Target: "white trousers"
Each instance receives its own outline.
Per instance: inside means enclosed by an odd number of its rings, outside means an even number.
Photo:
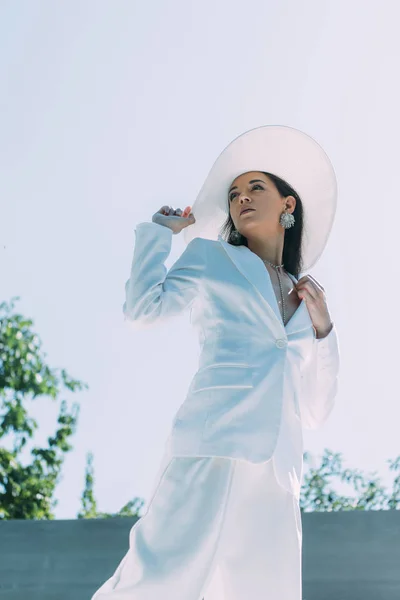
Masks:
[[[272,461],[257,464],[234,459],[214,457],[171,457],[165,452],[155,483],[153,492],[145,514],[132,527],[129,537],[129,549],[114,573],[93,595],[92,600],[203,600],[301,600],[302,574],[302,528],[300,508],[296,497],[282,488],[275,479]]]

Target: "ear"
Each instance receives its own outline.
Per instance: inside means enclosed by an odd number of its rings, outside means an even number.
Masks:
[[[295,196],[290,195],[285,198],[285,207],[288,213],[293,213],[294,209],[295,211],[296,203],[296,199],[293,197]]]

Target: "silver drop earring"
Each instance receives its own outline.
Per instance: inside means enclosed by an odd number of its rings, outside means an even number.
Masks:
[[[286,229],[290,228],[294,225],[295,221],[295,219],[293,215],[289,213],[283,212],[280,217],[280,221],[279,221],[282,227]]]

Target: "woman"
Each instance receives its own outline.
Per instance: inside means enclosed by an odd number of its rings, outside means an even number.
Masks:
[[[201,350],[198,367],[184,401],[175,416],[153,492],[146,513],[131,529],[129,550],[114,573],[93,596],[93,600],[202,600],[300,600],[302,583],[301,562],[302,531],[299,501],[303,462],[302,427],[314,429],[326,421],[333,408],[337,390],[339,355],[337,334],[328,309],[324,288],[311,275],[298,276],[317,262],[329,237],[336,207],[336,179],[328,157],[313,139],[293,128],[267,125],[245,133],[232,142],[218,157],[190,212],[163,206],[151,220],[137,226],[131,274],[126,286],[125,317],[134,328],[146,327],[190,309],[192,323],[198,333]],[[170,251],[172,235],[184,230],[186,249],[167,273],[164,263]]]

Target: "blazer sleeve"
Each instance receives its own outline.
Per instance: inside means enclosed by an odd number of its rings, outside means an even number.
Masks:
[[[314,339],[312,355],[306,365],[302,373],[302,391],[300,395],[300,410],[303,427],[307,429],[316,429],[326,422],[334,407],[335,401],[338,390],[338,380],[340,364],[340,352],[336,327],[335,324],[329,334],[324,338]]]
[[[164,264],[171,250],[173,232],[170,228],[153,222],[142,222],[137,225],[135,231],[135,243],[130,275],[125,285],[125,301],[123,305],[123,313],[126,321],[135,329],[141,329],[163,321],[190,308],[200,291],[200,285],[206,265],[206,254],[207,244],[204,238],[195,238],[188,244],[183,252],[167,273],[167,269]]]

